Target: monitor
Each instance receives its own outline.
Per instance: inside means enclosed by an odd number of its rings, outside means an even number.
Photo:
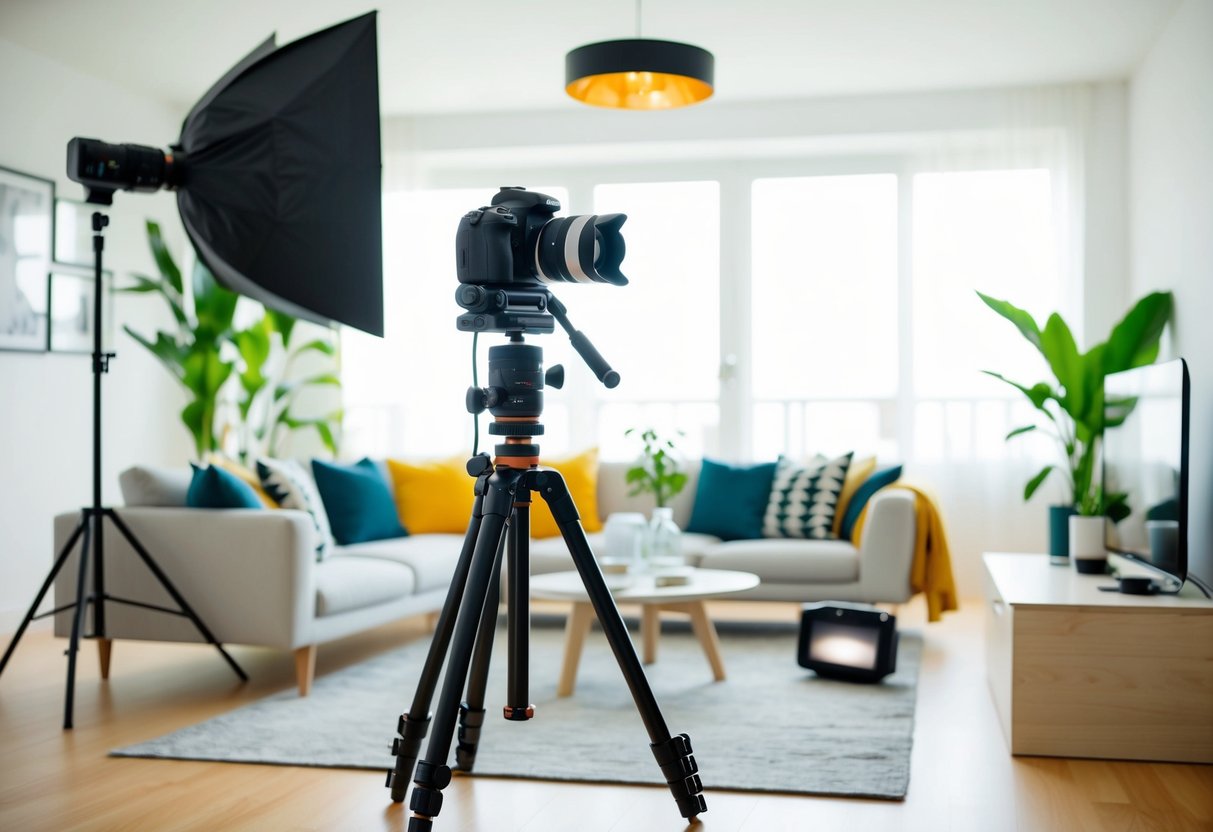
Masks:
[[[1188,481],[1190,382],[1186,363],[1182,358],[1108,375],[1105,380],[1105,401],[1110,421],[1103,443],[1103,481],[1105,494],[1126,493],[1130,514],[1117,523],[1107,523],[1106,544],[1108,551],[1144,564],[1172,579],[1165,588],[1177,592],[1188,577]]]

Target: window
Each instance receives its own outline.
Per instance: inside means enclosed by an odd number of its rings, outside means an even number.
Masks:
[[[1030,382],[1047,377],[1047,369],[1014,329],[979,302],[975,290],[1008,299],[1037,315],[1066,308],[1073,293],[1063,264],[1059,198],[1052,169],[1036,168],[914,172],[908,157],[813,166],[812,175],[771,177],[774,163],[688,163],[675,171],[636,168],[637,181],[627,181],[628,168],[606,171],[598,181],[584,170],[551,171],[570,184],[534,188],[560,198],[566,214],[626,212],[624,270],[629,287],[555,285],[575,324],[622,376],[621,386],[608,391],[593,378],[562,333],[527,340],[544,347],[546,364],[565,364],[567,385],[546,397],[544,451],[551,456],[597,444],[604,459],[630,459],[637,446],[623,435],[632,426],[683,431],[687,455],[719,454],[757,458],[851,450],[909,462],[985,461],[1038,453],[1033,439],[1007,447],[1004,434],[1032,418],[1011,389],[979,373],[987,367]],[[489,200],[494,187],[426,190],[392,195],[385,200],[385,280],[387,337],[381,342],[353,332],[344,339],[348,451],[430,456],[465,452],[471,444],[471,425],[461,406],[470,379],[471,337],[455,330],[453,236],[460,215]],[[489,181],[535,181],[539,177],[497,171]],[[737,383],[721,384],[721,369],[736,357]],[[485,370],[487,347],[503,340],[496,334],[481,338],[480,369]],[[493,444],[482,426],[482,448]]]
[[[756,458],[771,458],[781,453],[835,452],[855,448],[877,448],[893,430],[888,418],[898,387],[898,295],[897,176],[890,174],[756,180],[752,189],[752,235],[753,451]]]

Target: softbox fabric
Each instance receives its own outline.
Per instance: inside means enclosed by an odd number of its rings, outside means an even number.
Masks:
[[[371,13],[275,49],[271,37],[207,93],[186,119],[177,149],[183,156],[184,179],[177,194],[181,216],[200,257],[225,286],[281,311],[321,323],[340,322],[376,335],[383,334],[381,207],[381,158],[375,13]]]

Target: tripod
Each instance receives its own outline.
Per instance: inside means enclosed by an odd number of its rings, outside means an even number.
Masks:
[[[209,644],[217,649],[241,680],[247,681],[247,675],[222,646],[115,510],[102,505],[101,464],[101,410],[102,377],[115,353],[103,352],[102,341],[102,264],[104,245],[103,229],[108,225],[108,216],[94,211],[92,218],[95,288],[92,366],[93,380],[93,417],[92,504],[82,509],[79,523],[60,552],[0,662],[1,674],[31,621],[74,609],[67,656],[68,660],[65,697],[64,729],[72,729],[73,722],[76,660],[81,637],[98,640],[102,679],[108,679],[112,639],[107,634],[105,607],[107,601],[188,617]],[[180,609],[174,609],[114,596],[106,592],[104,581],[104,519],[110,521],[160,583]],[[74,601],[39,615],[37,610],[76,544],[81,539]],[[84,634],[85,611],[91,605],[93,610],[92,633]],[[92,586],[90,592],[88,582],[90,559],[92,567]]]
[[[682,816],[690,819],[707,810],[689,736],[670,733],[580,523],[578,511],[560,472],[538,466],[539,446],[532,441],[544,432],[540,421],[544,382],[560,388],[564,370],[558,365],[543,373],[541,348],[523,343],[521,332],[511,332],[511,342],[489,350],[489,387],[468,390],[468,410],[477,413],[489,408],[495,418],[489,433],[505,436],[492,463],[484,454],[469,459],[468,474],[476,477],[474,506],[460,555],[411,706],[399,719],[392,750],[397,760],[387,779],[393,801],[401,802],[416,767],[409,832],[430,832],[442,805],[442,790],[451,782],[452,770],[447,764],[458,719],[457,770],[471,772],[485,718],[484,697],[500,598],[500,574],[504,549],[508,579],[507,637],[508,641],[507,720],[528,720],[534,716],[534,706],[528,703],[529,557],[530,504],[537,493],[551,510],[649,734],[651,750]],[[573,333],[561,306],[552,308],[600,379],[617,378],[580,332]],[[425,756],[417,759],[431,722],[430,707],[445,658],[448,664]]]

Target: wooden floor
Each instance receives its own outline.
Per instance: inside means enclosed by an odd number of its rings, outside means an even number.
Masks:
[[[48,830],[404,830],[408,813],[390,801],[380,772],[107,758],[107,750],[195,723],[294,684],[291,654],[248,648],[233,651],[254,679],[242,687],[214,652],[205,647],[115,642],[111,680],[99,681],[95,645],[88,643],[82,656],[75,731],[60,731],[65,643],[41,632],[27,636],[0,682],[0,831],[25,832]],[[902,607],[902,621],[925,635],[909,793],[904,803],[709,791],[708,808],[696,831],[840,830],[960,831],[1115,830],[1119,832],[1213,830],[1213,767],[1009,757],[985,684],[979,603],[941,624],[923,626],[920,604]],[[546,832],[606,830],[685,830],[665,789],[456,777],[435,829]],[[420,619],[400,622],[321,649],[317,673],[325,674],[427,633]],[[713,616],[796,618],[794,605],[721,603],[711,607]],[[704,770],[728,764],[728,760],[702,760]],[[412,688],[401,690],[401,707],[411,698]],[[385,743],[395,726],[384,724]]]

